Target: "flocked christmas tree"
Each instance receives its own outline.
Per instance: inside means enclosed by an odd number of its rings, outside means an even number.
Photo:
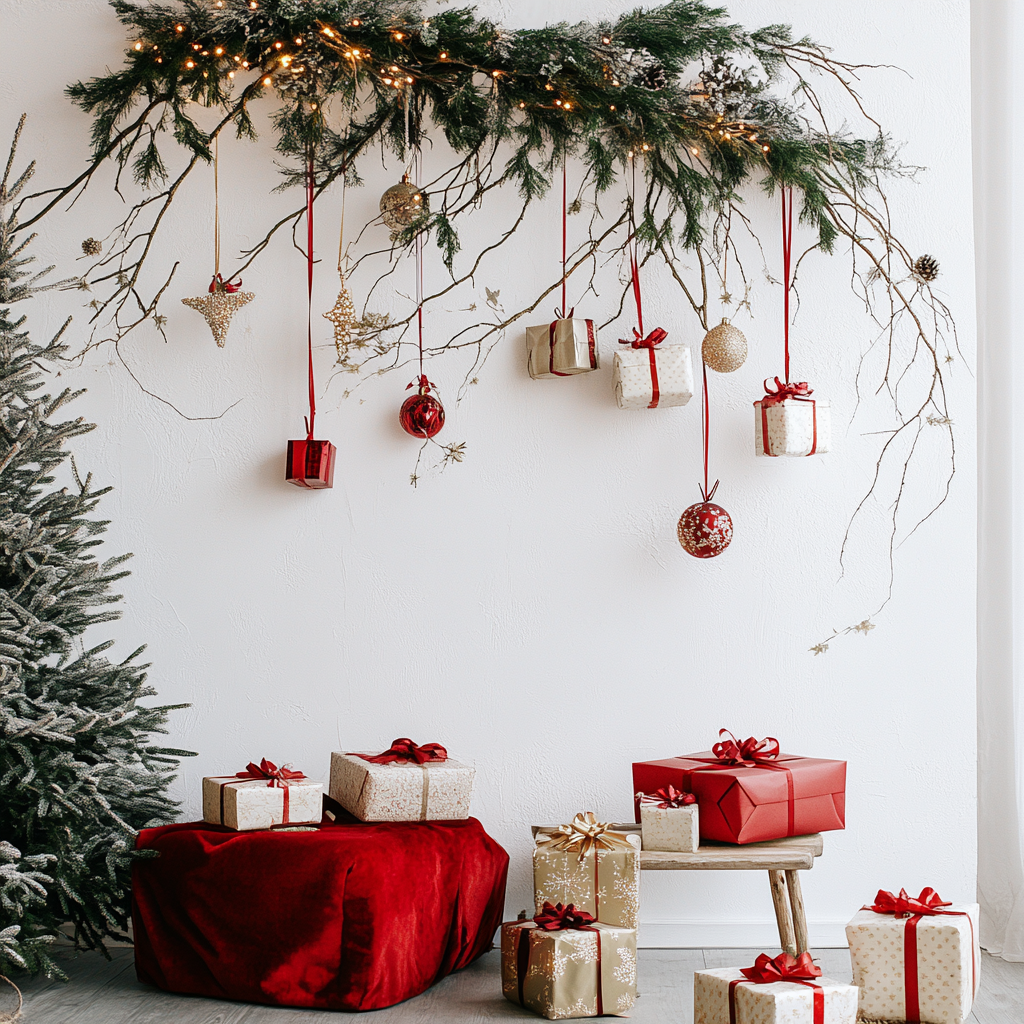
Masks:
[[[146,708],[140,702],[156,693],[146,682],[146,666],[136,662],[143,648],[116,663],[105,656],[113,641],[93,643],[93,627],[120,617],[112,585],[124,576],[125,554],[101,561],[95,552],[107,523],[93,516],[99,499],[108,489],[93,490],[89,475],[82,481],[66,445],[94,427],[81,419],[62,419],[62,408],[83,392],[45,393],[46,373],[63,355],[62,330],[46,345],[34,343],[14,305],[57,285],[40,283],[48,271],[30,272],[29,237],[17,237],[16,202],[34,167],[11,180],[17,135],[0,186],[0,973],[16,970],[61,974],[47,951],[61,926],[70,923],[78,945],[103,950],[105,940],[124,936],[128,918],[130,874],[137,828],[172,820],[176,806],[165,793],[181,751],[150,745],[151,734],[163,732],[169,707]]]

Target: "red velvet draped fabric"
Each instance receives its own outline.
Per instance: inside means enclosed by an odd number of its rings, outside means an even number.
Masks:
[[[475,819],[448,822],[360,823],[341,813],[336,823],[325,818],[319,831],[240,833],[200,822],[143,830],[137,848],[159,851],[159,857],[136,862],[133,879],[133,915],[136,967],[138,979],[168,991],[276,1005],[357,1011],[387,1007],[421,993],[449,973],[464,967],[489,949],[503,912],[508,856]]]

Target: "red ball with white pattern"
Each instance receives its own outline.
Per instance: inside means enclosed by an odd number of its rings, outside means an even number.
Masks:
[[[686,509],[679,520],[677,531],[679,542],[688,553],[698,558],[711,558],[721,554],[729,545],[733,537],[733,525],[730,515],[724,508],[710,501],[704,501],[693,505]]]

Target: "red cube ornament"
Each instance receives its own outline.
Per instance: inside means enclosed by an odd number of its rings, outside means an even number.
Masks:
[[[288,445],[286,480],[297,486],[313,489],[332,488],[337,448],[330,441],[308,440],[289,440]]]

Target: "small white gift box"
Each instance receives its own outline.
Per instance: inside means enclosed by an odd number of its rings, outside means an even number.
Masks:
[[[813,985],[792,981],[757,983],[747,981],[740,968],[725,968],[696,972],[694,976],[694,1024],[856,1024],[858,1008],[858,991],[856,987],[821,977],[813,979]],[[814,985],[822,992],[820,1017],[815,1011]]]
[[[862,908],[845,927],[853,966],[853,979],[860,991],[861,1017],[894,1020],[914,1019],[926,1024],[960,1024],[970,1013],[977,987],[980,952],[978,940],[979,904],[935,904],[927,914],[914,914],[914,904],[923,900],[880,892],[876,900],[877,907],[884,896],[900,902],[893,907],[901,916]]]
[[[597,332],[593,320],[573,318],[558,318],[548,324],[527,328],[526,333],[529,375],[535,379],[565,376],[588,372],[599,368],[599,357],[597,349]]]
[[[468,818],[475,773],[475,768],[449,759],[419,763],[408,759],[376,764],[355,753],[332,752],[329,796],[357,818],[367,822],[397,821],[452,820]]]
[[[781,457],[802,457],[829,452],[831,442],[831,419],[829,402],[810,398],[812,391],[804,384],[782,384],[777,377],[778,392],[772,394],[766,381],[767,396],[754,403],[755,433],[755,452],[756,456]]]
[[[693,794],[685,794],[677,792],[670,793],[638,794],[642,829],[642,849],[648,851],[675,852],[697,852],[699,845],[699,809]],[[694,802],[685,802],[686,797]]]
[[[691,353],[688,346],[654,344],[647,348],[641,342],[641,347],[622,349],[615,352],[613,367],[613,383],[618,407],[622,409],[641,409],[675,407],[687,404],[694,393],[694,386]]]
[[[322,817],[323,785],[296,772],[280,769],[264,759],[259,769],[251,763],[244,779],[239,775],[203,778],[203,816],[206,823],[219,824],[240,831],[267,829],[277,825],[320,823]],[[265,776],[252,778],[262,770],[269,770]],[[287,778],[298,774],[299,778]]]

